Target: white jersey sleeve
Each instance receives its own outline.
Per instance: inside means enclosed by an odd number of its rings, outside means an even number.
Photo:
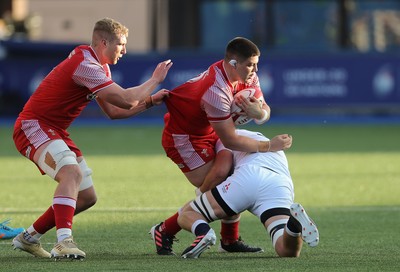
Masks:
[[[289,170],[288,163],[285,153],[283,151],[273,152],[266,152],[250,153],[235,151],[233,151],[234,159],[234,164],[235,168],[239,167],[242,165],[249,164],[261,167],[265,167],[279,174],[285,175],[291,178]],[[260,141],[269,141],[269,139],[259,132],[255,132],[242,129],[237,129],[236,132],[239,135],[251,138]]]

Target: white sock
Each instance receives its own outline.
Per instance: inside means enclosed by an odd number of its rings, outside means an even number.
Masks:
[[[38,242],[43,234],[38,233],[34,228],[32,224],[25,232],[24,234],[24,238],[30,242]]]
[[[67,238],[71,236],[72,236],[72,230],[68,228],[59,228],[61,229],[57,229],[56,234],[57,232],[57,236],[58,242],[62,241]]]

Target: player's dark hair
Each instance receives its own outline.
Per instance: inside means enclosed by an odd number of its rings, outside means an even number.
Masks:
[[[251,41],[245,38],[241,37],[236,37],[229,42],[226,48],[225,57],[226,60],[229,60],[235,57],[241,59],[239,60],[243,60],[249,58],[253,56],[260,56],[260,51],[258,47]]]

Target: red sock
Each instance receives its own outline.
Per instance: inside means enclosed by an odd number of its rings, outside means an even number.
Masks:
[[[178,223],[178,219],[179,213],[177,212],[172,216],[165,220],[161,227],[162,229],[167,235],[172,236],[176,235],[182,228],[180,227]]]
[[[221,220],[221,233],[220,231],[222,242],[225,244],[230,244],[238,240],[239,238],[239,222],[241,221],[238,221],[231,223],[222,222]]]
[[[76,205],[76,200],[71,198],[65,197],[54,197],[53,202],[54,215],[55,219],[56,229],[64,228],[68,228],[71,229]]]
[[[53,228],[55,225],[54,211],[52,206],[50,206],[47,211],[40,216],[33,224],[34,229],[40,234],[44,234],[45,233],[49,230]]]

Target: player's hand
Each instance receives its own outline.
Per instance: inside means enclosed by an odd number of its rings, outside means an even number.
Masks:
[[[172,66],[173,64],[171,60],[165,60],[167,61],[160,62],[155,69],[153,73],[152,78],[158,82],[159,84],[163,82],[169,70]]]
[[[262,109],[262,104],[257,98],[253,97],[245,98],[241,96],[238,96],[236,100],[236,104],[244,111],[237,114],[242,115],[244,115],[250,117],[248,118],[256,119],[260,119],[263,117],[264,113]]]
[[[162,89],[160,90],[151,96],[153,105],[161,105],[163,102],[165,98],[169,96],[169,91],[165,89]]]
[[[282,134],[274,137],[270,140],[270,146],[269,151],[274,152],[282,150],[285,150],[291,147],[292,143],[292,136],[288,134]]]

